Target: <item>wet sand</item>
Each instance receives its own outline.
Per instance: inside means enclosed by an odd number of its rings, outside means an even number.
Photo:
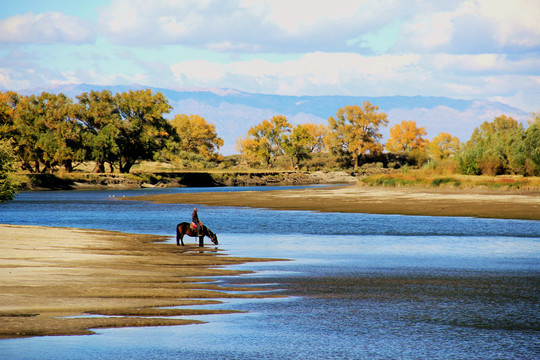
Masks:
[[[233,275],[239,272],[219,268],[226,265],[263,260],[222,256],[215,247],[198,248],[191,237],[185,247],[162,243],[165,237],[119,233],[107,231],[29,226],[0,225],[0,338],[52,335],[70,335],[91,334],[94,328],[179,325],[198,323],[188,319],[168,319],[159,317],[230,312],[217,310],[191,310],[188,305],[216,303],[216,298],[237,297],[258,297],[257,295],[229,294],[209,280],[195,277]],[[124,317],[65,317],[89,314],[120,315]],[[257,289],[249,288],[228,288],[225,290],[252,291]],[[155,307],[186,306],[179,309],[159,309]]]
[[[233,206],[287,210],[304,210],[328,212],[340,212],[386,214],[441,216],[459,216],[472,217],[540,220],[540,192],[526,191],[492,191],[480,189],[455,189],[402,188],[351,186],[314,188],[265,191],[227,192],[179,194],[168,194],[148,196],[131,197],[127,200],[143,200],[161,203],[175,203],[200,204],[218,206]]]

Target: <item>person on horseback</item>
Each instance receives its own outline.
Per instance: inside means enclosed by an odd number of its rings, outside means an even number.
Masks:
[[[201,233],[202,229],[202,224],[199,219],[198,217],[197,208],[195,208],[192,214],[192,223],[191,225],[194,230],[199,234]]]

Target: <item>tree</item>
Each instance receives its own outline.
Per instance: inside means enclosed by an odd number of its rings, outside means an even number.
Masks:
[[[112,172],[114,168],[114,163],[119,161],[120,150],[117,143],[119,140],[120,114],[116,105],[114,97],[111,92],[106,89],[101,92],[93,91],[89,93],[83,93],[77,96],[78,102],[76,106],[76,111],[78,119],[82,122],[85,128],[85,143],[87,146],[88,159],[96,162],[94,172],[105,172],[105,163],[109,163]]]
[[[306,130],[308,135],[306,145],[308,149],[311,153],[320,153],[324,151],[325,145],[324,140],[327,132],[327,128],[321,124],[306,123],[304,124],[300,124],[298,125]]]
[[[422,137],[427,134],[424,127],[418,128],[415,121],[408,121],[404,120],[399,124],[397,124],[390,128],[390,136],[385,146],[387,151],[401,153],[406,152],[410,152],[414,150],[423,151],[428,144],[430,142]]]
[[[540,112],[535,113],[537,114],[532,114],[534,118],[530,121],[530,125],[527,129],[523,143],[523,148],[525,160],[524,161],[524,174],[532,176],[540,176]]]
[[[285,140],[291,130],[292,126],[283,114],[271,118],[270,121],[264,120],[259,124],[249,128],[247,137],[239,139],[238,146],[242,154],[251,159],[262,160],[270,169],[275,161],[277,156],[283,154],[284,150],[283,148]]]
[[[190,115],[182,114],[180,115],[176,115],[171,122],[178,134],[181,134],[180,141],[180,148],[189,152],[200,154],[206,157],[207,160],[218,160],[222,159],[218,152],[219,148],[223,145],[224,141],[218,137],[214,124],[207,123],[205,119],[197,115]]]
[[[303,160],[311,158],[310,144],[314,142],[314,140],[311,136],[307,128],[301,124],[299,124],[293,128],[289,136],[285,139],[283,144],[284,152],[290,157],[291,161],[291,166],[294,168]]]
[[[525,131],[520,123],[510,117],[502,115],[493,119],[493,122],[485,122],[475,129],[470,139],[465,145],[457,157],[458,169],[465,174],[478,174],[495,175],[507,173],[523,173],[523,164],[525,160],[523,148],[523,140],[525,136]]]
[[[19,100],[19,96],[16,92],[8,91],[6,92],[0,92],[0,139],[11,139],[15,136],[16,132],[14,121],[14,115],[17,104]]]
[[[13,179],[13,175],[15,171],[14,163],[15,159],[12,148],[7,140],[0,140],[0,203],[3,203],[7,201],[12,200],[15,196],[18,190],[17,182]]]
[[[431,141],[428,146],[429,152],[432,157],[437,160],[443,160],[450,157],[454,154],[459,151],[460,147],[460,143],[459,138],[455,137],[448,133],[442,132],[435,136]]]
[[[160,150],[165,147],[167,139],[175,133],[170,123],[163,116],[171,111],[171,107],[162,93],[152,94],[151,89],[146,90],[130,91],[126,93],[119,93],[115,95],[114,100],[120,116],[118,127],[119,132],[117,138],[119,168],[122,173],[128,173],[133,165],[141,160],[153,160],[154,155]]]
[[[72,100],[62,94],[52,94],[44,92],[37,96],[33,95],[20,98],[14,112],[13,121],[15,129],[16,147],[15,151],[22,163],[23,168],[34,172],[51,171],[59,165],[63,165],[67,171],[71,171],[73,167],[73,162],[81,162],[85,160],[85,153],[83,143],[83,129],[81,123],[74,117]]]
[[[357,105],[353,106],[347,106],[338,110],[335,117],[328,118],[329,130],[327,137],[327,143],[332,153],[343,156],[351,156],[354,164],[354,169],[357,169],[360,157],[367,154],[378,154],[382,151],[383,147],[379,140],[383,137],[379,132],[379,127],[387,125],[388,122],[386,113],[378,112],[379,108],[365,101],[362,107]]]

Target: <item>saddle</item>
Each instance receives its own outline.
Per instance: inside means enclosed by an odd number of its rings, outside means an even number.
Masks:
[[[199,225],[193,222],[191,222],[190,225],[190,229],[199,235],[201,234],[202,230],[202,224],[199,224]]]

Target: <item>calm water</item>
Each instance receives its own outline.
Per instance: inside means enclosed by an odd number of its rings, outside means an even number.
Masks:
[[[219,248],[229,255],[286,258],[292,261],[238,265],[233,268],[255,270],[255,274],[217,279],[223,286],[236,285],[266,287],[269,293],[288,296],[280,299],[233,299],[212,307],[242,310],[248,313],[191,317],[210,322],[202,325],[98,330],[99,335],[0,340],[0,359],[189,359],[415,359],[419,358],[460,359],[529,359],[540,358],[540,222],[511,220],[352,214],[337,214],[198,206],[201,220],[219,235]],[[193,205],[172,204],[168,205],[115,200],[123,196],[140,195],[144,193],[265,190],[270,188],[221,188],[217,189],[161,189],[126,191],[22,192],[14,202],[0,208],[0,223],[79,227],[164,235],[173,236],[175,223],[190,220]]]

